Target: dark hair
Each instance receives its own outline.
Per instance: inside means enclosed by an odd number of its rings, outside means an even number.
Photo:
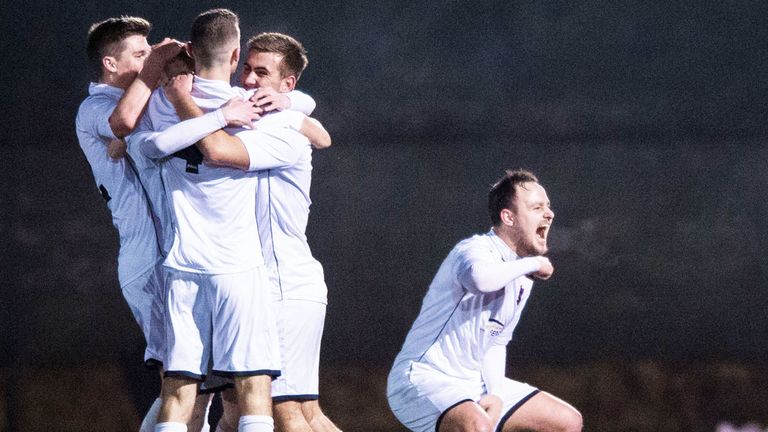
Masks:
[[[147,36],[151,29],[151,24],[146,20],[140,17],[124,16],[114,18],[109,18],[103,21],[95,23],[90,27],[88,33],[86,50],[90,64],[99,77],[102,72],[102,59],[106,56],[117,56],[122,49],[122,44],[123,40],[130,36],[136,35]]]
[[[280,53],[283,57],[279,67],[281,76],[283,78],[293,75],[298,80],[301,74],[308,65],[308,61],[305,48],[299,41],[288,35],[275,32],[261,33],[249,39],[248,46],[248,51]]]
[[[515,199],[516,189],[517,185],[531,182],[538,183],[538,180],[534,174],[529,171],[521,169],[515,170],[506,170],[505,175],[496,182],[491,188],[488,194],[488,205],[489,213],[493,226],[497,226],[501,223],[500,212],[504,209],[509,209]]]
[[[239,19],[235,13],[227,9],[220,8],[206,11],[196,17],[191,28],[190,39],[196,64],[208,67],[228,60],[230,55],[228,44],[234,42],[239,49],[240,40]]]

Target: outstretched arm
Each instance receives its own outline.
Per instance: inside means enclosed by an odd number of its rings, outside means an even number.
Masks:
[[[473,292],[487,293],[502,289],[513,280],[522,276],[540,273],[547,269],[551,270],[552,266],[548,258],[541,256],[521,258],[513,261],[503,262],[492,258],[490,252],[485,253],[479,252],[470,252],[465,255],[458,271],[458,278],[460,283],[469,290]]]
[[[175,40],[166,38],[161,43],[154,45],[148,57],[145,61],[142,70],[137,77],[125,91],[109,118],[109,123],[115,137],[122,139],[133,131],[138,124],[140,117],[153,90],[158,84],[164,66],[168,60],[176,56],[184,45]]]

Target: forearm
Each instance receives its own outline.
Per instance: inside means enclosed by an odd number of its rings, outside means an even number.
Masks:
[[[224,125],[202,136],[195,140],[198,148],[208,163],[219,166],[226,166],[245,170],[249,169],[250,163],[248,153],[239,139],[230,135],[220,129],[226,125],[226,120],[224,120]],[[197,106],[191,97],[186,97],[174,102],[174,106],[180,119],[186,120],[204,116],[203,110]]]
[[[481,366],[481,374],[488,394],[500,394],[502,389],[503,383],[505,377],[506,359],[506,345],[493,345],[485,352]]]
[[[109,123],[113,133],[118,138],[122,139],[131,133],[136,127],[154,88],[157,85],[158,77],[153,74],[147,73],[143,75],[141,73],[125,91],[109,118]]]
[[[331,137],[325,128],[315,119],[307,117],[303,122],[299,132],[306,136],[314,149],[323,149],[331,146]]]
[[[290,110],[298,111],[308,116],[313,112],[316,106],[316,103],[312,97],[298,90],[294,90],[286,94],[291,103]]]
[[[189,119],[176,124],[161,132],[154,133],[147,137],[142,145],[142,151],[147,157],[156,158],[167,156],[196,143],[213,132],[226,126],[227,123],[221,110],[217,110],[207,114]]]
[[[460,281],[467,289],[478,292],[485,293],[496,291],[501,289],[516,278],[536,272],[540,269],[540,262],[534,257],[528,257],[506,262],[500,261],[479,261],[470,263],[466,269],[459,275]]]

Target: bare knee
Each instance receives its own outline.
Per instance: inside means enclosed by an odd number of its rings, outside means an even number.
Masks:
[[[477,404],[471,401],[467,401],[452,408],[445,413],[439,425],[439,432],[493,432],[493,426],[491,420],[482,408]]]
[[[579,411],[573,410],[569,410],[562,418],[562,432],[581,432],[583,427],[583,420],[582,416]]]
[[[273,404],[273,412],[277,428],[277,429],[285,431],[292,431],[310,432],[312,429],[305,419],[303,414],[301,405],[299,402],[291,400],[287,400],[285,401],[277,402]]]

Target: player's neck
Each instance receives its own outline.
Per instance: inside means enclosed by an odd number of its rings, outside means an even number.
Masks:
[[[502,227],[495,226],[492,228],[497,237],[499,237],[517,256],[517,250],[516,245],[512,237],[508,231]]]
[[[196,75],[202,78],[210,80],[214,80],[223,81],[229,83],[231,75],[231,68],[229,64],[224,65],[220,65],[209,67],[199,67],[197,71],[196,70]]]

